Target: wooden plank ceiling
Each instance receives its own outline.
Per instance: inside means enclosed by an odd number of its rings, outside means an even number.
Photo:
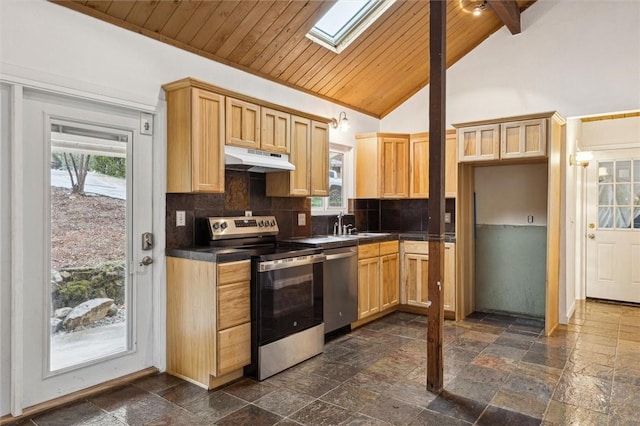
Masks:
[[[379,118],[383,117],[429,83],[429,9],[427,0],[398,0],[342,53],[337,54],[309,40],[305,35],[335,1],[311,0],[241,1],[187,0],[136,1],[120,0],[52,0],[58,4],[225,64],[320,97]],[[470,12],[481,0],[450,0],[447,4],[447,68],[453,64],[501,27],[503,23],[489,6],[478,18]],[[516,0],[521,12],[536,0]],[[225,82],[210,82],[223,87]]]

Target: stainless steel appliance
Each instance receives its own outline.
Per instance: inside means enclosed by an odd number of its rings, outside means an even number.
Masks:
[[[350,325],[353,322],[357,321],[357,303],[358,297],[357,278],[357,247],[345,247],[323,250],[327,260],[324,265],[324,321],[325,325],[324,330],[325,334]]]
[[[278,231],[277,223],[274,216],[250,217],[222,217],[199,219],[199,235],[207,235],[206,244],[250,251],[252,261],[251,294],[252,348],[252,364],[245,368],[245,373],[262,380],[322,352],[324,344],[323,301],[323,266],[325,258],[320,249],[297,247],[278,247],[275,237]]]

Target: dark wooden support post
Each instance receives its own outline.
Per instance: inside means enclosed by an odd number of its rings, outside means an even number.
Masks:
[[[445,176],[444,172],[445,158],[445,136],[446,58],[445,50],[446,28],[446,1],[430,0],[430,78],[429,101],[429,196],[428,209],[429,217],[428,226],[429,242],[428,297],[431,302],[428,314],[427,363],[427,390],[434,393],[440,393],[443,388],[443,341],[444,309],[443,302],[444,250]]]

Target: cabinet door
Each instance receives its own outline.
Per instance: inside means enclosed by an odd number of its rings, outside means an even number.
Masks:
[[[292,116],[292,141],[290,161],[295,165],[296,169],[290,173],[292,178],[290,184],[290,191],[291,195],[306,196],[310,195],[310,180],[311,172],[310,167],[311,121],[308,119]]]
[[[380,309],[384,310],[399,304],[399,263],[398,252],[380,257],[380,268],[381,284]]]
[[[213,375],[218,377],[237,370],[251,363],[251,323],[249,322],[217,332],[217,370]]]
[[[310,159],[311,165],[311,181],[310,196],[329,196],[329,129],[326,123],[311,121],[311,155]]]
[[[546,157],[546,119],[531,120],[505,123],[501,124],[501,158],[505,159],[512,158],[521,158],[542,157]]]
[[[446,146],[445,151],[445,196],[448,198],[455,198],[457,194],[458,169],[457,144],[455,131],[450,133],[447,133],[445,142]]]
[[[405,255],[405,278],[406,282],[404,284],[407,304],[422,307],[427,307],[428,295],[428,255],[420,254],[411,254],[409,253]]]
[[[429,198],[429,137],[428,133],[410,135],[410,181],[409,194],[410,198]]]
[[[380,194],[382,198],[407,198],[409,193],[408,182],[409,141],[407,137],[381,137],[379,142],[381,158],[379,160],[378,166],[381,170]]]
[[[455,255],[455,243],[445,243],[444,264],[444,282],[443,284],[444,310],[456,312],[456,278]]]
[[[462,128],[458,129],[458,153],[460,162],[498,160],[500,156],[499,146],[500,134],[500,126],[497,124]]]
[[[362,319],[375,313],[379,312],[380,301],[379,292],[380,266],[379,257],[358,260],[358,319]]]
[[[380,168],[378,165],[380,159],[378,143],[378,139],[375,133],[370,133],[356,136],[355,155],[355,198],[380,198],[379,194],[380,188],[379,184]]]
[[[225,112],[223,96],[198,89],[192,89],[191,154],[191,192],[224,192],[224,118]],[[171,165],[177,167],[189,167],[184,165]],[[173,162],[170,156],[169,163]]]
[[[284,153],[290,153],[290,114],[261,106],[261,133],[260,138],[261,144],[261,148],[266,151]]]
[[[226,99],[226,144],[256,149],[260,149],[260,107],[254,104],[228,97]]]

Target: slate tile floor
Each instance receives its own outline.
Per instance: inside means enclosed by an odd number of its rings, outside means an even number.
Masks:
[[[439,397],[426,391],[426,318],[412,314],[396,313],[328,342],[323,354],[262,382],[246,379],[214,392],[209,392],[170,376],[161,374],[35,417],[21,424],[54,425],[297,425],[469,425],[640,425],[640,308],[607,304],[589,301],[580,303],[570,324],[562,326],[549,337],[543,337],[541,321],[491,314],[474,314],[463,322],[445,322],[445,390]]]

